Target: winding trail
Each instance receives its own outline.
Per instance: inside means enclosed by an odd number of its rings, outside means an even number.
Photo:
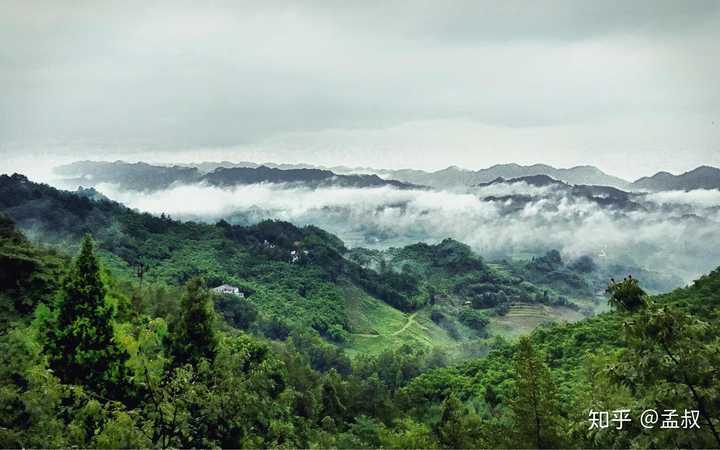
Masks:
[[[401,333],[407,329],[412,323],[416,323],[414,319],[417,313],[416,311],[409,316],[407,321],[403,327],[396,331],[390,334],[390,336],[395,336]]]
[[[396,331],[386,335],[374,334],[351,333],[352,335],[361,337],[376,338],[381,337],[396,336],[408,329],[413,323],[415,323],[422,328],[427,328],[420,324],[415,321],[415,316],[417,315],[417,311],[408,316],[407,322],[400,328]]]

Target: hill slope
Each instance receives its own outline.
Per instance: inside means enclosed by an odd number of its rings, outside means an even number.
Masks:
[[[181,285],[195,275],[203,275],[211,286],[227,283],[239,286],[265,315],[304,329],[311,329],[337,344],[356,350],[378,350],[405,342],[430,346],[454,346],[486,337],[489,331],[507,333],[507,321],[502,316],[512,304],[539,304],[551,309],[538,309],[541,321],[581,317],[578,313],[560,314],[560,307],[576,312],[578,307],[563,296],[585,299],[584,306],[590,307],[595,290],[582,280],[585,274],[554,275],[547,279],[508,265],[488,265],[465,245],[449,239],[435,245],[419,244],[392,250],[386,254],[362,249],[348,251],[340,239],[316,227],[308,226],[300,228],[285,222],[265,221],[253,226],[234,226],[222,221],[214,225],[180,221],[139,213],[101,197],[78,195],[31,182],[21,175],[0,176],[0,212],[7,214],[33,239],[48,243],[71,252],[84,233],[93,233],[104,261],[115,272],[131,280],[142,267],[145,283],[164,283],[171,286]],[[506,323],[504,331],[492,327],[497,320]],[[567,276],[574,281],[569,285],[557,280]]]
[[[230,329],[221,331],[221,350],[213,360],[178,369],[164,363],[173,349],[162,344],[166,331],[162,317],[118,311],[113,332],[128,355],[129,396],[125,404],[87,395],[94,386],[72,387],[47,368],[49,347],[40,340],[50,312],[43,306],[29,325],[33,303],[52,298],[68,258],[29,243],[7,218],[0,218],[0,305],[23,313],[24,320],[7,325],[14,315],[0,310],[0,383],[5,404],[0,439],[11,449],[29,441],[40,448],[51,430],[56,446],[148,447],[159,439],[146,431],[158,423],[155,392],[161,392],[162,407],[187,419],[182,429],[160,423],[178,448],[209,442],[216,446],[239,447],[248,442],[269,448],[281,443],[300,448],[525,448],[542,439],[551,448],[627,448],[714,447],[719,441],[710,430],[720,412],[720,337],[716,325],[720,319],[720,268],[686,288],[650,298],[642,297],[633,309],[606,313],[579,322],[544,325],[516,344],[496,339],[485,356],[439,369],[453,339],[448,323],[460,334],[485,327],[485,315],[464,307],[463,297],[482,303],[513,295],[523,296],[546,284],[549,290],[571,288],[577,273],[593,272],[591,260],[564,262],[556,251],[522,264],[483,261],[462,244],[448,239],[435,245],[419,244],[381,252],[359,249],[347,253],[338,239],[314,227],[299,228],[283,222],[264,222],[254,227],[184,223],[137,213],[115,203],[60,191],[18,176],[0,176],[0,210],[18,220],[25,231],[66,251],[85,231],[96,234],[104,262],[119,277],[130,277],[136,262],[146,263],[146,282],[158,289],[195,274],[233,278],[241,287],[250,301],[275,322],[261,326],[272,344]],[[649,409],[668,411],[701,410],[700,428],[650,429],[639,426],[639,412]],[[588,412],[629,408],[631,420],[622,428],[591,429]],[[507,315],[531,321],[548,303],[513,302]],[[311,329],[330,340],[343,340],[350,352],[378,354],[348,360],[340,349],[306,338]],[[428,342],[445,345],[438,358],[418,348]],[[107,276],[108,303],[118,307],[115,282]],[[223,302],[215,304],[229,323],[237,310]],[[279,318],[303,329],[286,340],[289,328]],[[183,432],[194,429],[202,439],[189,440]],[[423,306],[422,297],[429,294],[431,305]],[[246,442],[249,430],[260,435]],[[225,428],[241,419],[243,427]],[[399,342],[411,345],[387,351]],[[171,303],[177,305],[177,291],[172,292]],[[390,306],[403,298],[410,303]]]
[[[472,185],[489,182],[498,178],[508,179],[541,175],[545,175],[572,184],[576,184],[610,186],[621,189],[625,189],[631,184],[620,178],[609,175],[592,166],[580,166],[564,169],[541,164],[526,166],[515,164],[502,164],[475,171],[468,170],[453,166],[434,172],[428,172],[416,170],[393,170],[382,172],[387,178],[439,188],[447,188]]]
[[[640,412],[646,409],[662,410],[670,404],[682,404],[684,408],[697,408],[696,400],[688,389],[687,382],[703,386],[703,397],[716,400],[720,394],[716,366],[706,373],[701,366],[686,367],[689,378],[685,378],[664,351],[662,343],[653,342],[653,330],[657,331],[661,321],[648,328],[649,335],[639,336],[629,329],[632,323],[641,328],[650,319],[658,320],[658,315],[666,314],[672,326],[664,337],[666,345],[678,355],[689,352],[683,356],[692,359],[704,352],[703,358],[717,358],[718,329],[714,326],[720,318],[720,267],[694,282],[691,286],[650,298],[651,310],[646,316],[642,310],[632,313],[613,311],[573,323],[556,324],[538,327],[530,336],[531,343],[551,372],[551,378],[557,389],[558,408],[543,415],[564,423],[565,446],[592,448],[663,447],[681,446],[712,447],[717,443],[706,424],[697,432],[680,428],[664,434],[662,430],[639,427],[638,421]],[[421,420],[430,420],[432,410],[452,396],[459,398],[482,414],[487,439],[496,446],[513,446],[512,436],[517,431],[507,428],[511,403],[516,395],[518,345],[498,341],[488,355],[453,367],[431,370],[414,379],[401,393],[408,405],[417,405],[409,414]],[[628,430],[593,430],[588,428],[588,410],[613,410],[617,402],[630,409],[633,423]],[[692,329],[681,328],[684,320],[701,327],[700,335],[688,336]],[[639,359],[650,353],[656,353],[658,361],[648,367]],[[709,414],[716,418],[719,411],[717,403],[708,406]],[[634,371],[643,372],[637,379]]]
[[[679,175],[674,175],[667,172],[660,172],[650,177],[643,177],[632,183],[632,188],[640,190],[659,191],[682,190],[686,191],[697,189],[720,189],[720,169],[708,166],[701,166],[697,168]]]
[[[101,183],[110,183],[126,190],[151,192],[164,189],[176,184],[202,183],[223,187],[260,183],[290,183],[311,187],[330,186],[353,187],[363,188],[367,187],[390,186],[398,188],[417,188],[417,186],[393,180],[386,180],[374,175],[338,175],[329,170],[310,168],[280,168],[263,166],[247,167],[237,167],[233,164],[227,164],[231,167],[215,167],[210,163],[202,164],[200,168],[184,166],[174,166],[170,167],[153,165],[141,162],[135,163],[128,163],[121,161],[109,162],[81,161],[57,167],[54,172],[61,177],[60,184],[74,189],[80,186],[95,186]],[[214,170],[206,172],[210,167]]]

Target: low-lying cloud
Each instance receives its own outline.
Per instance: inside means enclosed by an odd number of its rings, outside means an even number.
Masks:
[[[698,189],[690,191],[666,191],[648,194],[645,196],[650,201],[658,204],[677,205],[689,205],[695,207],[705,208],[720,207],[720,190],[714,189]]]
[[[552,186],[536,187],[521,183],[493,185],[464,191],[402,190],[390,187],[364,188],[327,187],[318,189],[278,184],[256,184],[226,189],[204,185],[181,185],[150,194],[122,191],[111,185],[98,185],[98,190],[113,199],[139,210],[157,214],[165,213],[175,218],[213,222],[221,219],[240,224],[250,224],[265,219],[281,219],[300,225],[314,224],[336,234],[350,246],[382,248],[405,245],[420,241],[435,242],[450,237],[466,243],[486,258],[528,257],[555,248],[569,257],[589,254],[599,261],[630,263],[652,270],[671,271],[688,281],[720,265],[720,249],[714,243],[720,242],[720,202],[717,191],[667,192],[637,198],[643,208],[628,210],[600,206],[588,198],[572,196]]]

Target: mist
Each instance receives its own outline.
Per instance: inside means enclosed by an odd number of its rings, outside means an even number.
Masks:
[[[720,191],[665,192],[638,196],[636,200],[642,207],[630,210],[600,206],[587,198],[575,197],[555,186],[538,187],[519,182],[498,184],[455,191],[419,190],[402,190],[391,187],[369,188],[312,188],[279,184],[256,184],[224,189],[201,184],[173,186],[169,189],[149,194],[121,190],[115,185],[101,184],[96,188],[110,198],[138,210],[155,214],[167,214],[177,219],[213,222],[223,219],[235,224],[249,225],[267,219],[285,220],[298,225],[316,225],[337,235],[350,247],[360,246],[380,249],[420,242],[434,243],[449,237],[467,244],[486,259],[525,258],[541,254],[550,249],[558,249],[566,259],[588,254],[600,263],[630,264],[650,270],[671,272],[688,282],[720,265],[720,249],[708,243],[720,242]]]

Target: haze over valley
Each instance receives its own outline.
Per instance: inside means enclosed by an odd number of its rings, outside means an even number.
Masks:
[[[383,249],[421,242],[436,243],[448,237],[468,244],[478,254],[491,259],[533,257],[555,248],[568,258],[589,255],[601,263],[624,263],[650,270],[671,271],[685,283],[713,267],[720,259],[720,250],[701,243],[720,239],[720,169],[705,167],[667,179],[663,174],[631,183],[588,166],[559,170],[546,165],[522,166],[511,164],[478,171],[450,168],[444,171],[449,182],[438,184],[439,174],[416,171],[399,181],[389,178],[395,172],[364,168],[375,173],[361,174],[362,169],[338,168],[317,168],[307,165],[209,163],[168,167],[141,163],[116,163],[88,162],[65,165],[55,169],[54,183],[65,188],[94,187],[100,194],[143,212],[211,223],[222,220],[247,226],[268,219],[286,220],[300,226],[312,224],[338,235],[348,246]],[[648,191],[649,182],[659,177],[664,179],[665,186],[657,183]],[[625,189],[604,185],[608,182]]]
[[[720,0],[459,0],[267,1],[255,0],[1,0],[0,12],[0,448],[494,449],[720,448]]]

